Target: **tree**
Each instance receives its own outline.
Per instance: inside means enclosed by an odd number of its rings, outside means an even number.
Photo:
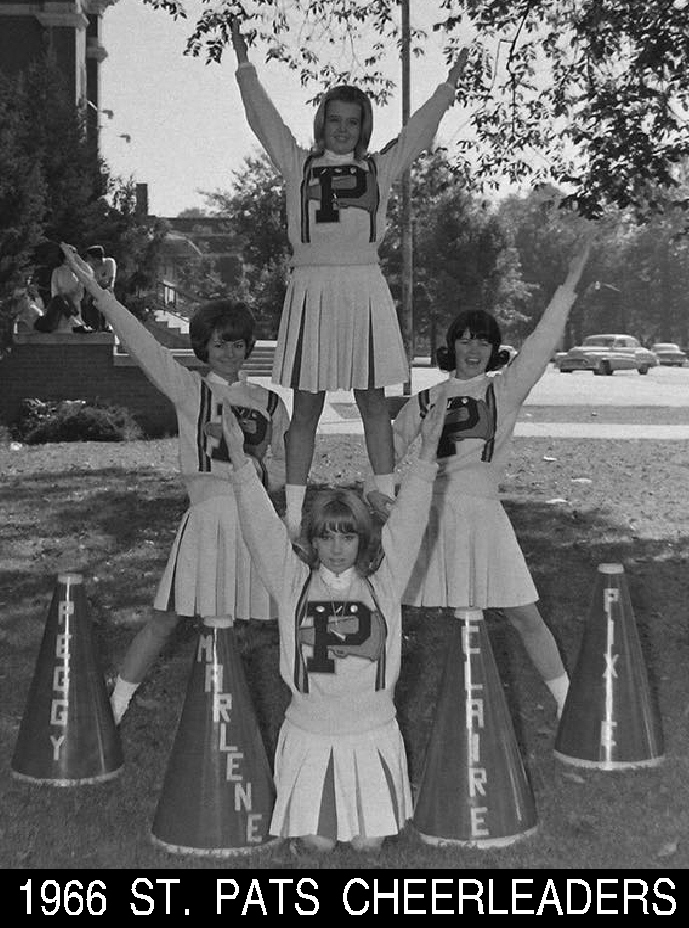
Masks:
[[[446,150],[439,149],[421,156],[412,167],[412,205],[415,218],[414,241],[415,263],[414,302],[414,334],[434,353],[440,328],[444,329],[460,305],[479,305],[496,312],[506,331],[514,331],[526,318],[523,307],[527,300],[516,251],[510,248],[495,211],[466,188],[462,170],[449,161]],[[264,152],[246,158],[243,169],[234,173],[233,189],[205,194],[208,210],[227,219],[244,265],[242,297],[248,301],[259,319],[270,324],[276,334],[285,292],[291,250],[286,231],[285,196],[281,178]],[[380,249],[381,266],[398,306],[401,299],[402,260],[401,191],[397,184],[391,192],[388,208],[388,231]]]
[[[98,242],[119,264],[115,287],[119,299],[134,299],[144,290],[156,292],[158,258],[164,230],[149,227],[137,217],[135,183],[111,180],[108,168],[87,134],[84,110],[71,100],[64,78],[50,53],[16,76],[9,76],[0,71],[0,278],[0,297],[5,338],[10,330],[10,298],[14,289],[22,285],[34,269],[37,246],[48,240],[53,242],[68,241],[81,249]]]
[[[472,32],[474,55],[458,91],[458,98],[472,109],[479,153],[472,163],[476,184],[492,187],[504,182],[554,185],[565,191],[564,199],[586,216],[597,217],[610,205],[633,209],[637,221],[663,209],[657,190],[673,191],[678,168],[689,155],[686,100],[689,89],[689,4],[684,0],[481,0],[438,0],[438,17],[432,41],[442,41],[449,59]],[[243,21],[250,41],[261,44],[267,56],[298,72],[303,85],[318,84],[316,95],[332,83],[355,82],[383,103],[392,86],[380,67],[385,54],[400,49],[399,0],[255,0],[251,4],[205,0],[205,7],[188,38],[187,53],[219,62],[230,39],[230,25],[235,16]],[[186,15],[181,0],[142,0],[177,17]],[[411,34],[417,56],[430,37],[417,29]],[[470,158],[474,141],[458,150],[458,160]]]
[[[212,213],[229,217],[235,235],[243,242],[243,255],[249,268],[259,268],[270,264],[289,250],[285,197],[282,179],[265,152],[261,151],[255,156],[251,155],[245,158],[241,169],[234,172],[231,191],[204,192],[207,207]]]
[[[550,185],[532,191],[525,195],[513,195],[506,198],[498,205],[497,215],[499,223],[516,254],[523,288],[522,298],[519,302],[522,318],[515,330],[515,339],[521,341],[537,324],[556,289],[563,281],[577,241],[587,230],[588,222],[571,209],[566,209],[561,205],[566,201],[565,194]],[[570,314],[565,340],[569,343],[576,340],[572,334],[578,320],[582,320],[587,290],[596,273],[594,267],[599,259],[599,244],[590,259],[579,283],[577,300]]]
[[[0,166],[0,299],[7,296],[22,282],[24,271],[29,265],[34,248],[43,237],[46,189],[45,179],[40,160],[34,156],[32,121],[28,118],[30,111],[23,82],[13,81],[0,71]]]
[[[236,295],[246,300],[254,311],[262,327],[275,337],[277,333],[286,287],[289,259],[291,251],[287,234],[286,204],[282,179],[265,153],[261,151],[258,155],[245,157],[243,167],[233,173],[233,185],[230,191],[204,192],[206,203],[210,212],[227,218],[243,262],[243,281]]]
[[[446,149],[439,148],[421,156],[411,168],[411,194],[414,219],[414,335],[427,347],[432,357],[442,333],[461,306],[476,306],[494,311],[506,330],[520,317],[516,300],[521,291],[518,268],[506,252],[507,244],[494,212],[482,198],[476,197],[469,188],[462,168],[450,162]],[[400,301],[403,269],[401,238],[401,202],[399,186],[394,189],[388,205],[389,229],[381,249],[381,260],[394,297]]]
[[[143,319],[154,309],[163,308],[162,300],[158,299],[159,272],[162,248],[168,227],[164,221],[158,220],[151,226],[146,222],[142,222],[137,214],[136,183],[132,180],[113,186],[108,202],[101,199],[94,205],[92,213],[93,223],[90,230],[90,243],[98,242],[116,259],[118,270],[114,289],[118,300],[124,304],[136,315]],[[96,207],[101,208],[96,216]]]
[[[44,236],[55,241],[83,242],[89,236],[89,224],[93,221],[93,207],[109,191],[109,179],[107,167],[98,154],[97,145],[87,136],[85,114],[82,108],[75,105],[69,94],[65,77],[49,52],[43,60],[31,64],[19,78],[25,89],[27,113],[31,123],[34,158],[39,158],[45,182]]]
[[[689,292],[689,241],[684,233],[686,218],[683,211],[676,210],[654,217],[644,228],[631,230],[623,266],[628,272],[621,274],[621,299],[626,301],[633,326],[632,332],[650,346],[653,341],[673,341],[685,345],[689,344],[689,308],[687,296]]]

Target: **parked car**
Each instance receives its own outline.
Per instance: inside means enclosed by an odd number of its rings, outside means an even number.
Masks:
[[[656,342],[651,349],[657,356],[660,365],[671,366],[683,366],[687,359],[687,355],[677,344],[668,342]]]
[[[642,375],[646,375],[651,368],[659,365],[658,357],[651,351],[643,347],[635,337],[622,334],[595,334],[586,337],[581,346],[572,347],[566,352],[557,353],[554,360],[556,365],[563,374],[575,371],[591,371],[598,376],[609,376],[619,370],[636,370]]]

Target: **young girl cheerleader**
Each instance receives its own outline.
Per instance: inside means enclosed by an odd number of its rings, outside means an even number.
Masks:
[[[429,147],[442,116],[454,101],[456,83],[464,68],[468,51],[462,49],[446,80],[410,120],[398,137],[377,154],[368,153],[373,119],[370,100],[360,89],[339,85],[325,93],[314,118],[314,144],[310,151],[300,148],[267,95],[248,59],[246,41],[234,20],[231,35],[238,62],[236,75],[249,124],[285,181],[289,238],[292,249],[291,271],[279,329],[272,381],[293,389],[292,419],[287,439],[286,523],[293,539],[299,536],[303,501],[326,390],[352,389],[363,421],[365,440],[376,489],[392,497],[394,484],[394,449],[384,387],[408,380],[408,364],[392,297],[379,267],[378,249],[386,230],[386,214],[391,185],[424,149]]]
[[[277,795],[270,830],[275,836],[299,838],[316,851],[331,851],[338,840],[364,851],[379,851],[385,836],[397,834],[412,814],[407,761],[393,699],[401,661],[401,597],[414,563],[428,515],[444,406],[440,392],[421,427],[421,447],[417,461],[409,470],[377,545],[371,513],[357,493],[342,488],[321,493],[306,520],[305,540],[312,559],[308,565],[294,551],[287,532],[242,450],[242,433],[227,405],[222,428],[234,469],[232,477],[240,522],[248,548],[267,587],[279,604],[280,672],[292,695],[279,735],[274,764]]]
[[[493,316],[479,309],[460,312],[447,330],[447,347],[438,350],[438,367],[453,373],[448,380],[411,398],[401,409],[393,424],[396,453],[401,460],[420,430],[429,404],[435,402],[440,392],[447,393],[445,422],[438,450],[439,475],[434,488],[430,517],[418,560],[402,601],[409,606],[453,607],[457,610],[494,608],[504,613],[519,633],[532,660],[556,700],[558,718],[564,705],[569,681],[554,638],[542,619],[536,604],[538,596],[513,529],[499,498],[499,486],[504,477],[510,443],[519,411],[534,384],[540,379],[561,336],[588,254],[588,245],[573,258],[564,284],[558,288],[538,325],[509,366],[500,349],[500,327]]]
[[[243,542],[232,487],[228,479],[231,468],[227,450],[222,437],[221,412],[224,401],[230,403],[240,423],[247,453],[264,483],[272,470],[279,474],[284,467],[284,435],[290,422],[286,406],[277,393],[240,378],[240,370],[255,345],[254,317],[243,303],[223,299],[203,304],[191,319],[189,335],[195,355],[210,368],[205,376],[180,364],[112,294],[97,285],[90,269],[71,246],[62,245],[69,264],[132,357],[151,380],[174,404],[177,416],[180,466],[190,505],[182,519],[154,601],[154,617],[137,633],[125,657],[111,698],[115,720],[118,725],[135,691],[166,643],[180,618],[230,616],[236,619],[276,619],[277,605],[267,592]]]

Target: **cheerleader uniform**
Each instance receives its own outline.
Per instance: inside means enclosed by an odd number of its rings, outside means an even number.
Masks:
[[[379,265],[378,248],[385,235],[387,206],[391,185],[422,151],[430,146],[442,116],[454,100],[454,86],[444,82],[410,120],[398,137],[380,152],[360,160],[326,151],[320,156],[299,147],[260,83],[254,66],[243,62],[235,71],[249,124],[285,181],[288,234],[292,250],[291,271],[280,323],[272,377],[275,384],[311,392],[339,389],[369,389],[402,382],[408,378],[408,363],[392,297]]]
[[[337,576],[322,565],[312,570],[294,554],[287,533],[249,464],[233,474],[239,517],[246,542],[270,592],[279,601],[280,672],[292,695],[279,736],[274,763],[277,794],[270,831],[275,836],[292,837],[316,834],[346,842],[357,836],[384,836],[398,833],[412,814],[407,760],[393,699],[401,658],[401,597],[416,557],[427,514],[436,464],[418,460],[405,480],[394,508],[382,532],[383,558],[376,572],[365,578],[353,567]]]
[[[560,286],[537,327],[508,367],[469,379],[450,379],[412,397],[401,409],[393,424],[396,456],[401,459],[418,434],[423,413],[442,388],[448,395],[445,423],[438,448],[438,477],[434,485],[430,515],[418,558],[402,601],[405,605],[480,609],[519,606],[535,603],[539,597],[512,526],[499,499],[499,486],[505,475],[510,443],[520,408],[533,386],[541,377],[558,342],[575,295],[574,290]]]
[[[224,441],[214,438],[205,428],[213,422],[220,432],[223,401],[229,400],[244,431],[247,451],[265,482],[272,484],[270,474],[284,475],[284,434],[290,422],[286,406],[278,394],[259,385],[243,380],[230,384],[213,372],[204,377],[180,364],[113,295],[101,295],[97,304],[124,345],[154,385],[172,401],[177,414],[180,469],[190,504],[182,519],[154,601],[154,608],[186,617],[228,615],[238,619],[276,619],[277,604],[268,593],[248,553],[238,523],[236,504],[229,476],[232,469]]]

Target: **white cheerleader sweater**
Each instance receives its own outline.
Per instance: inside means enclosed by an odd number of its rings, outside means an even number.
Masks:
[[[413,397],[402,407],[393,424],[394,445],[398,461],[402,459],[420,431],[422,408],[427,402],[434,402],[440,390],[447,393],[447,409],[444,426],[438,448],[438,491],[442,492],[443,481],[452,480],[458,492],[484,498],[497,498],[500,484],[504,478],[510,444],[519,412],[530,391],[543,374],[562,333],[568,314],[576,295],[574,290],[561,286],[556,291],[534,332],[526,339],[522,348],[511,363],[500,370],[468,379],[451,378]]]
[[[351,155],[340,156],[328,151],[318,156],[299,146],[258,79],[254,66],[249,63],[239,64],[236,75],[248,122],[285,182],[289,242],[293,252],[291,263],[293,267],[304,265],[365,265],[378,263],[378,248],[385,235],[387,204],[392,184],[422,151],[430,147],[441,117],[454,101],[455,88],[447,83],[440,84],[431,97],[410,119],[399,135],[380,152],[356,162]]]
[[[295,725],[311,733],[338,736],[375,729],[395,719],[394,690],[400,671],[402,631],[401,598],[417,556],[428,515],[436,464],[417,460],[405,479],[393,509],[382,531],[383,558],[377,570],[366,579],[352,569],[351,585],[343,594],[330,587],[322,569],[311,570],[294,552],[284,527],[250,464],[232,474],[242,535],[268,592],[279,602],[280,674],[293,695],[285,716]]]
[[[175,407],[178,424],[179,465],[191,505],[202,502],[212,496],[232,494],[229,477],[232,469],[224,441],[209,433],[221,434],[222,408],[224,400],[229,400],[245,435],[245,450],[256,462],[257,467],[267,479],[267,473],[284,472],[284,436],[289,424],[289,414],[281,396],[260,385],[243,380],[230,384],[212,372],[205,376],[180,364],[169,349],[159,343],[151,333],[110,293],[99,294],[97,304],[129,353],[156,387],[169,398]]]

